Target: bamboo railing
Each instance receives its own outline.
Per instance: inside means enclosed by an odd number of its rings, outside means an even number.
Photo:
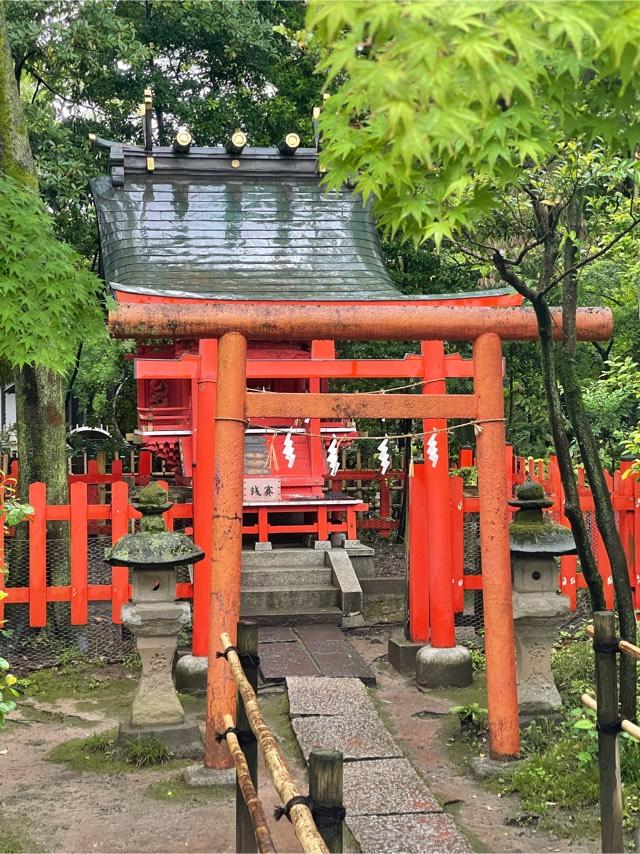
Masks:
[[[255,692],[246,678],[240,659],[227,633],[223,633],[220,637],[224,656],[228,663],[239,694],[242,700],[248,721],[263,753],[264,761],[269,772],[275,788],[284,805],[289,804],[295,798],[302,798],[301,793],[292,778],[281,755],[275,738],[263,718]],[[309,807],[304,803],[296,803],[289,809],[289,815],[297,837],[306,854],[329,854],[329,850],[317,828]]]

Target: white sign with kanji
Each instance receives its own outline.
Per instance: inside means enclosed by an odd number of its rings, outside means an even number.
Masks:
[[[250,477],[244,479],[244,503],[264,503],[279,502],[281,499],[281,483],[278,478],[260,477]]]

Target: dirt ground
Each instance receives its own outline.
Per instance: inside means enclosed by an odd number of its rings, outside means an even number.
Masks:
[[[70,739],[83,739],[97,732],[113,731],[130,702],[137,675],[115,665],[85,670],[68,664],[61,674],[34,678],[15,719],[0,736],[0,852],[218,852],[234,850],[234,793],[227,788],[189,789],[181,781],[182,762],[137,771],[69,745]],[[474,689],[420,693],[410,679],[395,674],[386,661],[386,630],[376,628],[352,637],[353,643],[376,671],[379,686],[371,692],[381,716],[424,779],[478,851],[508,852],[553,851],[573,852],[599,850],[595,840],[575,842],[521,824],[526,818],[517,797],[496,795],[471,777],[460,749],[450,741],[458,720],[447,711],[455,704],[480,699],[481,679]],[[288,720],[286,695],[276,692],[261,696],[265,716],[277,734],[302,791],[306,791],[306,776]],[[299,850],[290,825],[286,821],[271,824],[277,851]],[[262,768],[260,791],[268,816],[278,800]],[[184,697],[188,713],[203,715],[203,701]]]
[[[233,788],[188,789],[181,780],[181,771],[186,762],[133,771],[86,770],[52,761],[47,755],[58,745],[71,739],[83,739],[94,733],[114,730],[118,721],[98,700],[91,709],[91,700],[58,698],[53,701],[29,701],[21,706],[19,715],[0,736],[0,852],[222,852],[235,850],[235,797]],[[271,821],[275,845],[280,852],[298,850],[290,823]],[[260,793],[268,817],[279,802],[263,767],[260,773]],[[283,696],[265,700],[273,725],[286,730],[278,719]],[[289,756],[289,767],[301,784],[306,777],[293,750]],[[87,766],[94,758],[87,755]]]

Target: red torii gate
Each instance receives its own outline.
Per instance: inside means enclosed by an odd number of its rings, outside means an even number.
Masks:
[[[511,590],[506,477],[504,466],[505,438],[501,340],[537,340],[537,326],[533,310],[520,308],[459,308],[356,303],[345,306],[332,303],[245,305],[124,304],[110,315],[110,330],[116,338],[219,338],[215,426],[215,462],[209,638],[209,650],[205,763],[209,767],[227,767],[230,759],[214,735],[223,728],[223,714],[233,713],[236,689],[223,662],[216,658],[221,632],[227,632],[235,642],[235,629],[240,613],[240,596],[243,502],[243,449],[246,418],[267,416],[339,418],[408,417],[438,420],[461,418],[476,421],[481,427],[477,441],[481,551],[482,555],[490,749],[493,757],[516,757],[520,748]],[[303,393],[246,394],[246,356],[248,340],[369,340],[472,341],[474,349],[474,393],[414,395]],[[613,330],[612,314],[606,309],[578,309],[577,330],[578,340],[606,340]],[[562,324],[560,311],[553,310],[554,335],[560,339]]]

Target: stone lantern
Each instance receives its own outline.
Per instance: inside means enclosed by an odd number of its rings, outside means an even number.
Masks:
[[[133,600],[122,607],[122,623],[134,634],[142,665],[140,680],[132,703],[130,721],[121,725],[119,741],[150,735],[156,736],[177,756],[197,758],[201,754],[202,746],[197,723],[185,723],[185,715],[173,683],[172,668],[179,632],[190,623],[190,603],[175,601],[176,569],[200,560],[204,554],[185,534],[167,531],[162,514],[174,505],[167,500],[167,494],[158,484],[152,483],[142,489],[134,506],[142,515],[139,532],[122,537],[107,553],[107,560],[111,565],[126,566],[132,569]]]
[[[554,522],[545,509],[553,505],[540,484],[529,479],[516,489],[516,499],[508,503],[519,509],[510,526],[510,544],[513,585],[513,605],[517,659],[519,708],[522,716],[532,717],[556,712],[562,704],[551,670],[551,654],[558,626],[569,611],[567,599],[558,592],[558,566],[556,557],[576,553],[574,538],[570,530]]]

